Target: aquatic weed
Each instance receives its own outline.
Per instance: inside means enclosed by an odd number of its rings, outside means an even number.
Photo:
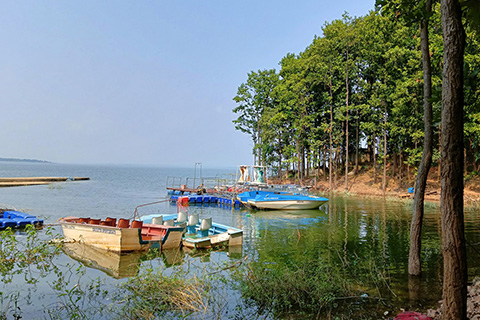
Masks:
[[[208,306],[207,295],[209,288],[208,282],[201,278],[196,276],[188,276],[186,271],[182,268],[175,266],[173,272],[169,275],[163,275],[163,268],[148,268],[137,276],[131,278],[126,282],[121,284],[114,298],[116,302],[123,304],[120,316],[132,319],[151,319],[171,313],[184,316],[195,313],[206,312]]]
[[[3,282],[10,283],[15,275],[23,274],[27,283],[36,283],[40,277],[44,277],[57,268],[52,262],[53,258],[58,255],[61,251],[58,245],[53,246],[47,241],[41,239],[37,229],[31,225],[27,225],[23,231],[15,231],[9,228],[0,232],[0,276]],[[45,228],[45,234],[52,236],[51,227]],[[21,238],[20,242],[18,238]]]

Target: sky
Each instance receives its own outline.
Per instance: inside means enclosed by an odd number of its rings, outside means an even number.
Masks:
[[[67,1],[4,1],[0,3],[0,104],[1,115],[0,157],[44,160],[61,163],[84,164],[121,164],[190,166],[199,162],[208,167],[234,167],[240,164],[253,164],[251,137],[235,129],[232,120],[238,117],[231,111],[236,105],[233,100],[239,85],[246,81],[248,72],[279,67],[278,62],[288,53],[300,54],[318,36],[322,36],[322,26],[327,22],[341,18],[344,11],[353,16],[362,16],[373,10],[375,0],[299,1],[276,0],[252,1],[203,0]]]

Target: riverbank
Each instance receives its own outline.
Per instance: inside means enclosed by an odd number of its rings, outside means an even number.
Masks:
[[[473,320],[480,320],[480,281],[476,280],[473,284],[468,286],[467,301],[467,318]],[[426,314],[434,320],[442,320],[442,308],[443,304],[440,300],[440,307],[437,309],[429,309]]]

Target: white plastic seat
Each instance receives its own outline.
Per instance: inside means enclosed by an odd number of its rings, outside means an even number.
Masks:
[[[182,223],[187,221],[188,216],[187,212],[184,212],[180,211],[179,213],[178,211],[177,219],[177,223]]]
[[[208,230],[212,227],[212,218],[210,217],[211,218],[206,218],[202,219],[201,223],[200,224],[199,230],[201,231]]]
[[[165,220],[163,223],[163,225],[168,226],[174,226],[175,224],[175,223],[174,219],[169,219],[171,220]]]
[[[195,229],[197,230],[197,237],[207,237],[209,234],[209,230],[212,226],[212,219],[211,217],[209,218],[205,218],[201,220],[200,227]]]
[[[198,224],[199,222],[199,214],[197,213],[195,214],[193,214],[188,217],[188,221],[187,226],[194,226]]]
[[[152,224],[161,225],[163,225],[163,216],[159,216],[157,217],[153,217],[152,220]]]

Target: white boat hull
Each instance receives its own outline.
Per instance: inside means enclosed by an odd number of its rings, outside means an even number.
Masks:
[[[243,231],[235,228],[232,228],[225,232],[219,234],[211,235],[207,237],[194,239],[188,237],[183,239],[183,246],[189,248],[202,249],[206,249],[213,248],[219,246],[226,246],[230,247],[235,246],[241,246],[243,243]]]
[[[143,251],[153,248],[162,249],[180,248],[183,232],[181,228],[145,224],[142,228],[123,228],[108,226],[79,223],[77,217],[68,217],[60,221],[65,239],[92,246],[101,249],[118,252]],[[151,234],[149,229],[159,229],[162,228],[162,234]],[[143,231],[147,234],[142,235]]]
[[[288,210],[286,209],[293,210],[298,210],[315,209],[327,201],[315,200],[282,200],[262,201],[248,200],[248,204],[256,208],[261,209],[267,209]]]

